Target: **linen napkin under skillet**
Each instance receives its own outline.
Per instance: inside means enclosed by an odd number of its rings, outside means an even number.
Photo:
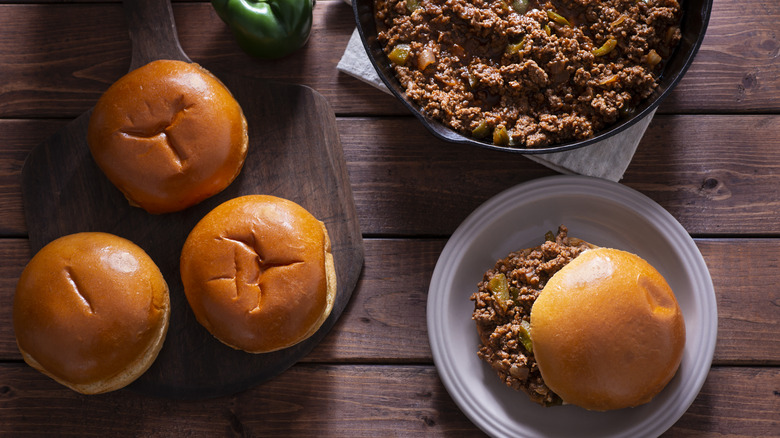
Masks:
[[[614,181],[619,181],[630,163],[638,145],[648,126],[655,112],[655,110],[624,131],[601,142],[578,149],[562,152],[546,154],[528,154],[524,156],[549,168],[564,174],[578,174],[596,177]],[[367,55],[359,36],[355,28],[344,53],[338,64],[337,69],[379,89],[389,94],[392,94],[379,77]]]

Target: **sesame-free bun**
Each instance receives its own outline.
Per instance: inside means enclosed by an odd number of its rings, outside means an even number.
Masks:
[[[197,64],[170,60],[158,60],[131,71],[111,85],[94,107],[88,126],[88,144],[95,161],[108,178],[125,196],[131,204],[156,214],[178,211],[194,205],[226,188],[238,175],[246,158],[248,144],[247,123],[241,108],[228,89],[211,73]]]
[[[166,336],[170,312],[168,287],[159,269],[142,249],[128,240],[111,234],[95,232],[83,232],[58,238],[41,249],[26,266],[18,282],[13,304],[13,324],[18,347],[24,359],[29,365],[75,391],[86,394],[97,394],[122,388],[141,376],[155,360]]]
[[[685,339],[685,328],[682,314],[674,294],[662,275],[646,261],[630,252],[607,248],[598,248],[585,251],[555,274],[540,293],[531,310],[531,336],[534,354],[545,384],[566,402],[591,410],[602,411],[636,406],[648,402],[665,387],[675,374],[681,360]]]
[[[184,244],[180,261],[181,275],[187,299],[198,321],[217,339],[229,346],[252,353],[265,353],[289,347],[306,339],[315,333],[332,311],[336,293],[336,273],[326,226],[301,206],[289,200],[267,195],[247,195],[229,200],[209,212],[193,229]]]

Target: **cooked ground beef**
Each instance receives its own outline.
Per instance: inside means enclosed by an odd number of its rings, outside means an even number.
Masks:
[[[379,41],[392,61],[398,78],[409,98],[417,102],[426,113],[462,133],[511,147],[543,147],[574,140],[586,139],[633,112],[635,107],[653,92],[665,61],[670,57],[680,38],[681,9],[678,0],[374,0]]]
[[[585,250],[593,246],[581,240],[567,237],[567,227],[561,226],[555,236],[550,232],[541,246],[511,253],[505,258],[498,261],[494,267],[486,272],[471,300],[476,303],[472,318],[476,323],[482,344],[477,353],[479,357],[489,363],[506,385],[514,389],[524,391],[534,402],[547,406],[558,405],[562,400],[544,384],[532,351],[527,330],[532,305],[550,277]]]

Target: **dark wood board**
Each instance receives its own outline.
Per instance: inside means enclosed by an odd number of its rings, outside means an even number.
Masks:
[[[90,112],[83,114],[49,139],[32,150],[24,165],[22,175],[24,207],[32,252],[59,236],[82,231],[104,231],[127,238],[144,248],[161,269],[170,287],[172,310],[170,326],[164,346],[153,366],[130,387],[143,393],[179,398],[202,398],[232,394],[276,376],[303,357],[325,336],[345,308],[359,277],[363,261],[363,246],[342,149],[333,111],[323,97],[308,87],[270,82],[236,75],[213,72],[226,84],[241,105],[248,121],[250,144],[243,171],[225,191],[187,210],[163,215],[151,215],[128,204],[121,193],[107,180],[92,159],[85,141]],[[297,202],[325,223],[329,231],[337,270],[338,292],[332,313],[314,336],[292,347],[276,352],[256,355],[234,350],[217,341],[195,320],[184,295],[179,272],[179,256],[184,241],[192,228],[209,211],[226,200],[246,194],[271,194]],[[189,60],[179,47],[168,1],[134,0],[126,3],[133,50],[132,69],[159,58]]]

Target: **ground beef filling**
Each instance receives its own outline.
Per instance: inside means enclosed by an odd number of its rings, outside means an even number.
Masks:
[[[511,253],[486,272],[471,300],[476,303],[472,318],[476,323],[482,344],[478,351],[478,356],[489,364],[507,386],[524,392],[535,402],[545,406],[560,405],[561,399],[544,384],[535,359],[528,335],[531,307],[550,277],[585,250],[593,246],[581,240],[567,237],[567,227],[560,226],[557,235],[548,232],[547,240],[541,246]]]
[[[374,0],[379,41],[383,46],[408,97],[420,105],[424,112],[460,132],[501,146],[518,147],[543,147],[574,140],[586,139],[633,112],[639,103],[652,94],[665,63],[680,40],[681,8],[677,0]]]

